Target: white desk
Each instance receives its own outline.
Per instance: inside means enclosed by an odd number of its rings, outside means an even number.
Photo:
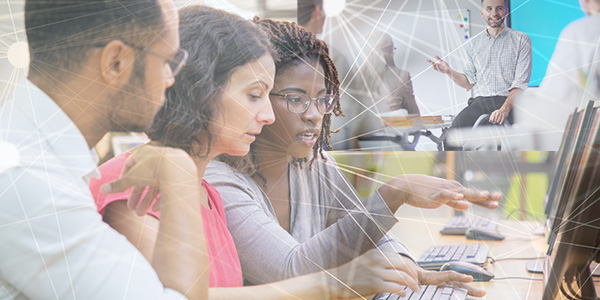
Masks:
[[[500,220],[499,231],[507,237],[504,241],[478,241],[468,240],[463,236],[440,236],[439,231],[448,219],[447,218],[420,216],[415,215],[414,217],[401,217],[398,223],[389,233],[405,243],[413,255],[417,257],[431,245],[470,243],[474,242],[487,244],[490,248],[489,256],[496,259],[515,258],[526,258],[541,257],[545,255],[546,247],[544,236],[535,236],[531,233],[542,224],[537,222],[515,221]],[[507,279],[505,280],[493,280],[489,282],[475,282],[470,284],[486,289],[487,295],[483,299],[498,300],[541,299],[543,292],[543,282],[519,279]],[[542,280],[542,275],[528,273],[525,266],[526,260],[505,260],[490,264],[488,260],[487,268],[495,274],[495,278],[520,277]],[[481,299],[469,297],[466,299]]]

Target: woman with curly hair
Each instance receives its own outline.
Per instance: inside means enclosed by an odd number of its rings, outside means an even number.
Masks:
[[[326,44],[294,23],[255,18],[254,22],[269,34],[278,56],[274,84],[270,97],[275,115],[275,122],[265,127],[251,147],[250,154],[243,158],[222,156],[209,164],[205,177],[223,196],[228,225],[236,244],[240,257],[244,278],[252,284],[268,283],[342,265],[376,246],[380,252],[400,253],[406,267],[412,270],[411,276],[421,284],[437,284],[450,281],[461,287],[470,277],[451,272],[429,272],[417,267],[402,244],[386,236],[386,232],[397,222],[393,213],[403,204],[432,208],[445,204],[458,209],[466,209],[470,201],[489,208],[496,208],[501,195],[464,188],[458,182],[420,175],[405,175],[394,178],[363,201],[338,168],[333,159],[323,151],[323,144],[328,146],[332,114],[341,115],[342,109],[339,100],[339,81]],[[470,295],[483,295],[484,291],[468,287]]]
[[[377,252],[370,252],[345,265],[324,271],[260,286],[242,287],[242,273],[236,247],[227,227],[221,196],[211,185],[202,179],[208,162],[218,154],[245,155],[264,125],[273,123],[274,117],[268,94],[272,87],[275,73],[274,52],[266,34],[249,21],[223,11],[203,6],[190,6],[180,10],[180,43],[182,48],[189,49],[188,62],[176,78],[174,85],[167,90],[167,99],[147,133],[152,142],[133,151],[159,159],[163,157],[155,153],[167,149],[185,152],[193,161],[197,174],[182,177],[198,179],[192,182],[172,182],[173,185],[200,187],[202,227],[193,229],[199,231],[197,238],[205,238],[209,265],[200,267],[209,274],[209,299],[280,299],[284,298],[319,299],[337,299],[386,291],[404,294],[401,284],[417,288],[417,281],[410,280],[405,267],[399,259],[385,256]],[[126,237],[151,263],[157,238],[171,238],[157,235],[159,226],[175,226],[179,224],[163,224],[160,220],[159,194],[155,189],[128,190],[120,193],[104,194],[99,190],[108,183],[114,186],[121,173],[135,167],[135,161],[130,160],[131,153],[125,153],[100,166],[101,178],[92,180],[90,187],[103,220]],[[377,274],[385,274],[389,282],[378,284],[369,283]],[[143,199],[135,212],[127,207],[129,199]],[[172,248],[172,259],[180,259],[180,255]]]

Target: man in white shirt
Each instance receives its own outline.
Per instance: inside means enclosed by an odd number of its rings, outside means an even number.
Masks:
[[[169,148],[147,147],[134,153],[119,185],[112,185],[113,191],[135,185],[134,192],[150,184],[161,191],[161,221],[153,259],[149,262],[122,236],[105,224],[97,212],[87,182],[91,176],[97,175],[97,158],[92,148],[108,130],[132,131],[144,129],[163,104],[165,89],[174,83],[174,74],[185,64],[186,51],[179,49],[177,12],[171,0],[107,0],[103,1],[67,0],[26,0],[25,5],[25,22],[31,57],[28,81],[18,85],[14,97],[0,100],[0,152],[0,157],[8,158],[0,166],[0,299],[183,299],[206,299],[208,282],[206,248],[202,240],[196,245],[192,236],[202,232],[198,186],[175,186],[168,182],[197,182],[194,164],[189,156],[182,151]],[[135,209],[140,199],[131,198],[129,205]]]

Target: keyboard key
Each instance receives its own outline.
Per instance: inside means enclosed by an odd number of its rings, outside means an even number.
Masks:
[[[388,300],[388,298],[389,298],[391,294],[389,293],[380,293],[376,295],[372,300]]]
[[[391,294],[389,298],[386,300],[397,300],[401,299],[400,296],[395,294]]]
[[[435,292],[437,291],[438,287],[436,286],[427,286],[427,288],[423,294],[421,298],[424,299],[434,299]]]
[[[459,245],[452,245],[449,250],[443,258],[443,260],[448,261],[450,261],[452,257],[453,257],[456,252],[457,248],[458,250]]]
[[[453,293],[452,296],[452,300],[462,300],[466,299],[468,293],[466,289],[460,288],[455,288]]]
[[[432,246],[428,248],[418,260],[425,260],[435,248],[436,247]]]
[[[442,249],[444,247],[435,247],[433,251],[430,253],[429,257],[436,257]]]
[[[443,257],[447,254],[451,247],[452,246],[443,246],[442,250],[435,256],[439,257]]]
[[[453,288],[449,286],[447,286],[443,288],[442,294],[446,294],[451,295],[453,292]]]
[[[468,292],[464,289],[458,288],[456,289],[451,286],[440,287],[433,285],[427,286],[420,286],[420,290],[417,292],[412,292],[410,289],[406,288],[407,295],[403,297],[394,294],[386,293],[382,293],[375,296],[372,300],[438,300],[442,299],[449,300],[465,300]]]

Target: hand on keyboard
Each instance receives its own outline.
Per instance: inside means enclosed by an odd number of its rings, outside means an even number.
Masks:
[[[462,288],[466,289],[469,295],[475,297],[482,297],[486,294],[485,290],[476,288],[465,283],[473,282],[473,277],[466,275],[461,274],[453,271],[428,271],[420,268],[419,275],[419,281],[421,285],[438,285],[436,286],[450,285],[456,288]]]
[[[472,287],[466,284],[473,281],[473,277],[455,272],[456,271],[429,271],[422,268],[415,263],[411,259],[410,263],[413,268],[417,270],[418,278],[420,285],[434,285],[439,286],[450,285],[457,288],[462,288],[467,289],[468,295],[476,297],[482,297],[486,294],[485,290]]]
[[[378,190],[392,211],[393,211],[403,204],[408,204],[412,206],[423,208],[437,208],[443,205],[447,205],[458,210],[467,210],[470,202],[490,209],[494,209],[498,207],[498,201],[501,200],[501,194],[496,192],[492,193],[464,187],[459,183],[455,181],[431,176],[416,174],[407,174],[398,176],[389,181]]]
[[[395,253],[383,253],[377,249],[373,249],[346,264],[336,268],[329,270],[329,280],[330,299],[347,299],[384,292],[396,293],[403,296],[405,285],[416,291],[419,289],[417,270],[421,268],[416,266],[414,262],[408,258],[399,255]]]

